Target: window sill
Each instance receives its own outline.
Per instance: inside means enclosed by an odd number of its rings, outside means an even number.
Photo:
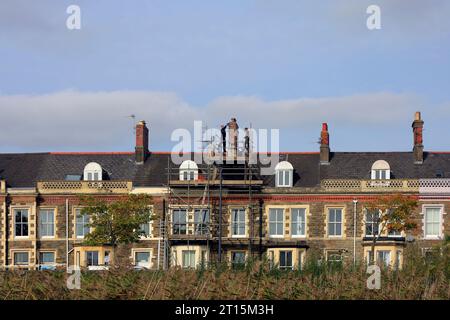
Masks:
[[[426,236],[425,235],[424,240],[442,240],[442,237],[440,236]]]

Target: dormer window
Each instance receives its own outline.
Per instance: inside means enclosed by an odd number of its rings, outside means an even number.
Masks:
[[[88,181],[101,181],[103,177],[103,172],[102,168],[98,163],[92,162],[88,164],[87,164],[84,169],[83,180]]]
[[[390,179],[390,167],[388,163],[386,161],[382,160],[377,160],[379,161],[374,162],[372,166],[371,173],[371,179],[374,180],[386,180]]]
[[[276,187],[292,187],[293,183],[293,167],[290,163],[286,161],[281,161],[283,162],[278,163],[276,167],[275,168]]]
[[[180,166],[180,175],[179,177],[181,181],[198,180],[198,167],[196,163],[194,161],[190,160],[185,160]]]

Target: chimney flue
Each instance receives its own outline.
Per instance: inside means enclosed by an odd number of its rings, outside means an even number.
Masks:
[[[322,125],[322,129],[320,139],[320,163],[321,165],[325,165],[329,164],[330,156],[329,136],[327,123],[323,123]]]
[[[416,112],[415,114],[415,118],[412,124],[414,145],[413,149],[414,163],[417,164],[422,164],[423,162],[423,126],[424,122],[421,118],[421,114],[420,112]]]
[[[136,136],[135,157],[136,163],[144,163],[149,153],[149,131],[146,125],[145,121],[141,120],[136,126]]]

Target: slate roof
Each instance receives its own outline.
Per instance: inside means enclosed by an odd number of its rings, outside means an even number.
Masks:
[[[105,179],[114,180],[131,180],[135,186],[161,186],[167,182],[167,167],[170,153],[152,153],[144,164],[135,164],[134,153],[34,153],[32,154],[0,154],[0,179],[7,180],[7,187],[34,187],[38,181],[64,180],[67,175],[82,175],[84,167],[88,162],[98,162],[105,171]],[[280,161],[287,160],[294,166],[294,187],[313,187],[319,184],[321,179],[370,179],[370,172],[372,164],[377,160],[386,160],[390,165],[392,173],[392,178],[435,178],[437,173],[441,172],[445,178],[450,178],[450,153],[427,152],[424,156],[424,163],[420,165],[414,165],[412,152],[333,152],[331,156],[330,165],[319,165],[319,153],[280,153]],[[262,177],[266,186],[275,186],[274,175]]]

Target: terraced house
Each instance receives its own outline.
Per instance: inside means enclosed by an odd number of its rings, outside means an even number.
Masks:
[[[400,193],[415,196],[420,204],[413,216],[419,228],[408,234],[393,232],[383,234],[376,245],[376,258],[392,266],[402,266],[404,248],[410,243],[418,243],[425,252],[450,232],[450,152],[424,152],[422,135],[423,121],[417,112],[413,124],[413,152],[330,152],[328,125],[322,124],[320,152],[300,152],[280,153],[278,162],[270,175],[261,175],[261,168],[266,167],[259,154],[232,144],[229,154],[220,153],[210,154],[208,163],[195,161],[194,154],[182,154],[186,159],[179,164],[173,162],[171,153],[152,152],[149,148],[149,132],[144,121],[137,123],[135,152],[115,153],[62,153],[0,154],[0,237],[0,266],[7,268],[50,269],[75,265],[92,269],[106,269],[109,265],[122,263],[139,268],[166,268],[177,266],[188,268],[217,261],[227,261],[233,265],[243,264],[247,259],[266,257],[277,267],[287,269],[301,267],[309,251],[319,252],[324,260],[353,262],[367,258],[371,249],[371,240],[378,229],[363,203],[381,194]],[[154,220],[142,227],[146,235],[137,243],[113,248],[106,246],[89,247],[83,244],[83,238],[89,231],[89,217],[80,215],[79,195],[88,194],[111,201],[130,193],[144,193],[152,196]],[[249,156],[256,156],[257,162],[248,162]]]

